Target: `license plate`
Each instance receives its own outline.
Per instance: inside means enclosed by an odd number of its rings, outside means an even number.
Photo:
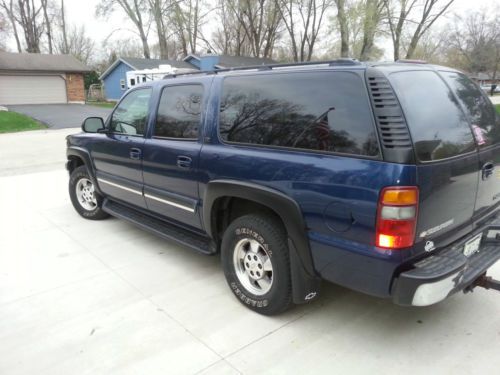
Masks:
[[[480,246],[483,234],[484,233],[480,233],[465,243],[463,254],[467,257],[469,257],[475,253],[479,251]]]

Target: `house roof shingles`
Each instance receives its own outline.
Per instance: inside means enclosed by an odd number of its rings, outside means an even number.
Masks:
[[[31,53],[18,53],[0,52],[0,71],[22,71],[39,72],[79,72],[83,73],[92,71],[91,69],[71,55],[55,55]]]
[[[161,65],[170,65],[173,67],[181,69],[193,69],[192,65],[183,61],[170,60],[154,59],[135,58],[127,57],[122,57],[121,60],[138,70],[152,69],[157,68]]]

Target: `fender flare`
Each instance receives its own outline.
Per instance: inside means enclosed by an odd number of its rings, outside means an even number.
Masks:
[[[207,183],[203,204],[203,226],[211,238],[215,238],[214,227],[212,220],[212,210],[215,202],[218,198],[229,197],[246,199],[263,205],[274,211],[281,219],[284,224],[288,234],[288,244],[290,255],[293,297],[295,303],[303,303],[312,300],[319,294],[320,279],[315,271],[307,234],[307,228],[300,208],[296,201],[281,192],[271,188],[256,184],[235,180],[215,180]]]
[[[96,189],[101,195],[102,193],[99,188],[96,177],[95,168],[88,150],[84,148],[76,146],[69,146],[66,151],[67,159],[69,160],[71,156],[75,156],[83,160],[85,166],[86,166],[90,176],[94,183]]]
[[[91,161],[90,153],[85,149],[80,147],[74,146],[69,146],[66,151],[67,159],[70,159],[70,156],[74,156],[78,157],[83,160],[84,163],[87,167],[93,178],[95,175],[95,170]]]

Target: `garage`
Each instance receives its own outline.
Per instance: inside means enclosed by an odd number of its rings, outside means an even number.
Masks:
[[[59,75],[42,75],[38,76],[32,75],[0,75],[0,103],[5,105],[24,104],[44,104],[67,103],[66,84],[65,79]]]
[[[92,70],[71,55],[44,54],[32,53],[18,53],[0,52],[0,105],[44,104],[85,103],[84,75]]]

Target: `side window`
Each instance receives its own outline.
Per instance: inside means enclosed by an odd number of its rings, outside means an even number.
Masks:
[[[125,81],[126,80],[122,79],[120,81],[120,86],[121,90],[125,90],[126,88]]]
[[[161,137],[187,139],[197,139],[201,120],[201,108],[203,92],[203,85],[194,85],[171,86],[165,87],[162,91],[154,132],[154,136]]]
[[[227,77],[224,82],[219,128],[220,136],[224,141],[343,153],[370,156],[379,156],[379,148],[370,108],[363,81],[357,75],[347,72],[330,72],[324,73],[313,72],[309,73],[286,73],[238,77]]]
[[[466,110],[469,116],[475,137],[478,145],[483,147],[495,144],[500,143],[500,116],[481,91],[469,78],[462,74],[454,72],[441,72],[452,89]]]
[[[420,161],[431,161],[443,159],[466,153],[475,150],[475,145],[471,130],[466,116],[457,100],[450,90],[437,73],[430,71],[405,71],[392,73],[389,77],[403,108],[409,127],[417,156]]]
[[[144,135],[151,93],[150,87],[145,89],[141,89],[130,92],[119,104],[114,111],[112,117],[110,125],[110,130],[115,133],[134,135]]]

